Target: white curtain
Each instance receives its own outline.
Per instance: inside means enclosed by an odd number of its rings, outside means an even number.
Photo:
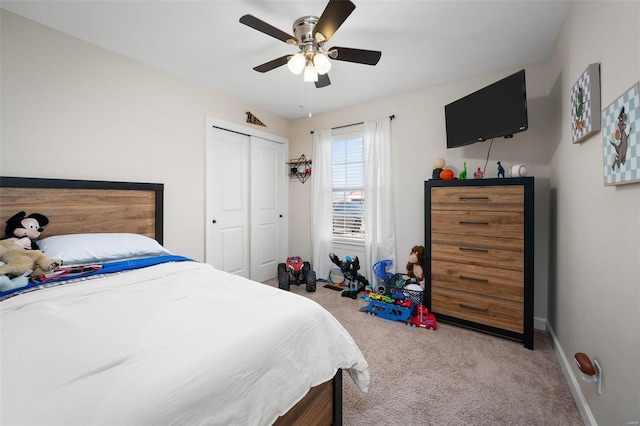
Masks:
[[[364,122],[364,160],[365,238],[365,260],[370,269],[375,262],[384,259],[391,259],[397,271],[394,202],[392,180],[392,172],[390,118],[385,118]]]
[[[331,152],[332,144],[332,129],[314,131],[313,165],[311,203],[311,227],[312,261],[313,268],[319,278],[327,279],[332,265],[328,255],[332,250],[332,156]]]

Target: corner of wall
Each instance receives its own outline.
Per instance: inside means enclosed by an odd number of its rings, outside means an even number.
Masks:
[[[597,423],[585,398],[579,385],[578,380],[571,367],[572,364],[569,362],[551,325],[547,321],[546,328],[552,339],[553,348],[562,370],[563,374],[569,385],[572,394],[585,425],[590,425],[597,426]]]

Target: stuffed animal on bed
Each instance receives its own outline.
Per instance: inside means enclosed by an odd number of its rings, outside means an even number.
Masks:
[[[28,269],[23,275],[14,278],[10,278],[6,275],[0,275],[0,292],[3,292],[26,286],[29,281],[28,275],[33,271]],[[4,262],[0,261],[0,267],[5,266]]]
[[[412,278],[417,280],[424,289],[424,247],[417,245],[412,248],[410,253],[409,260],[406,266],[407,272],[407,277]]]
[[[63,264],[61,259],[50,259],[38,250],[26,250],[21,246],[14,242],[6,240],[0,240],[0,261],[4,262],[5,266],[0,266],[0,275],[15,276],[20,276],[31,270],[31,277],[42,275],[53,271]]]
[[[39,248],[35,241],[41,234],[44,229],[43,227],[49,223],[49,219],[45,215],[38,213],[33,213],[27,216],[25,211],[21,211],[6,221],[6,239],[14,242],[29,250],[38,250]]]

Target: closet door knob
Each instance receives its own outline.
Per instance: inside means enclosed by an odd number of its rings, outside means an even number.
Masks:
[[[214,224],[217,223],[217,220],[213,219],[215,220],[212,220],[213,225]]]

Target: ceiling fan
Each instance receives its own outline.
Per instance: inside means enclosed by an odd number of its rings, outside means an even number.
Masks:
[[[334,34],[355,8],[355,4],[348,0],[330,0],[322,14],[319,18],[314,16],[304,16],[295,21],[293,25],[293,36],[249,14],[242,16],[239,22],[291,45],[299,47],[298,53],[286,55],[257,66],[252,69],[264,73],[286,64],[294,74],[299,74],[304,71],[304,80],[314,82],[317,88],[325,87],[331,84],[327,73],[332,66],[329,59],[371,65],[376,65],[380,59],[382,53],[378,51],[340,47],[332,47],[325,50],[324,45]]]

